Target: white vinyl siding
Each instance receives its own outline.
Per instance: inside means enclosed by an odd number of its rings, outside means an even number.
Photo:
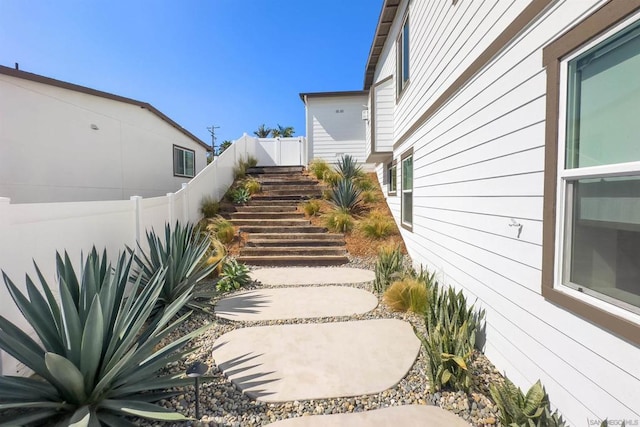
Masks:
[[[350,154],[361,164],[366,161],[365,135],[366,121],[362,120],[362,111],[366,109],[368,96],[364,95],[339,97],[335,96],[325,97],[310,97],[307,101],[307,122],[311,133],[307,136],[309,143],[312,148],[311,158],[321,158],[330,163],[334,163],[343,155]]]
[[[391,152],[393,148],[393,125],[395,104],[394,99],[393,80],[389,79],[376,86],[372,89],[374,93],[375,110],[374,126],[375,124],[374,140],[375,144],[374,151],[379,152]]]
[[[640,387],[640,348],[545,300],[541,294],[541,280],[546,74],[542,64],[542,48],[602,5],[603,1],[558,1],[526,28],[394,151],[395,158],[413,147],[413,232],[400,230],[413,260],[436,272],[441,281],[464,290],[478,306],[487,309],[486,354],[493,363],[520,387],[528,388],[539,378],[545,386],[554,406],[558,407],[571,425],[582,425],[585,419],[612,418],[640,419],[637,391]],[[451,2],[413,1],[409,11],[411,18],[411,83],[396,106],[394,114],[394,130],[396,139],[405,133],[431,104],[530,2],[524,2],[460,2],[454,7]],[[378,80],[385,77],[384,71],[396,63],[394,49],[407,1],[401,4],[375,75]],[[387,201],[398,224],[401,214],[400,197],[388,197]]]

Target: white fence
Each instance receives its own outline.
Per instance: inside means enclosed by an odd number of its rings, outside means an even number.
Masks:
[[[184,221],[196,222],[201,218],[200,204],[203,197],[210,196],[220,200],[233,181],[233,168],[239,158],[257,157],[259,166],[286,165],[306,165],[307,151],[305,138],[262,139],[252,138],[245,134],[233,144],[180,190],[161,197],[145,198],[134,196],[130,200],[52,203],[11,204],[10,199],[0,197],[0,267],[16,285],[24,290],[24,278],[25,272],[35,279],[34,260],[57,294],[57,283],[55,279],[55,252],[66,250],[79,269],[81,253],[87,253],[94,245],[101,251],[105,248],[112,259],[127,246],[134,248],[138,242],[145,242],[145,230],[161,231],[167,222]],[[33,334],[20,313],[13,303],[5,286],[0,283],[0,315],[20,326],[29,333]],[[14,359],[0,351],[0,374],[13,375],[24,375],[30,373]]]

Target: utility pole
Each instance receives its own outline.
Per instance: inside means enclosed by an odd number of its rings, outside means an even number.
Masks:
[[[207,127],[207,129],[210,133],[212,138],[211,146],[212,144],[212,156],[216,157],[214,156],[216,155],[215,142],[216,138],[215,133],[215,129],[219,129],[221,127],[219,126],[212,125],[211,127]]]

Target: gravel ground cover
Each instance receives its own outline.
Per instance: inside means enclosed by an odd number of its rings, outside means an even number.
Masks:
[[[211,327],[193,343],[195,351],[188,359],[167,368],[174,372],[183,372],[189,364],[196,360],[204,361],[210,368],[205,379],[201,381],[200,394],[201,420],[180,424],[156,423],[144,420],[136,420],[143,426],[182,426],[186,425],[201,426],[262,426],[278,420],[302,416],[356,412],[409,404],[430,404],[439,406],[460,416],[474,426],[498,426],[497,409],[489,398],[488,385],[502,380],[502,376],[482,353],[476,352],[471,367],[475,380],[474,391],[468,394],[460,392],[446,391],[429,393],[425,354],[422,349],[413,366],[404,378],[394,387],[378,394],[343,398],[275,403],[256,402],[242,394],[216,367],[211,355],[214,341],[220,336],[235,329],[254,326],[345,321],[386,318],[395,318],[410,322],[419,333],[426,334],[422,318],[411,313],[399,313],[391,311],[381,302],[373,311],[359,315],[325,318],[248,322],[241,322],[218,319],[211,315],[195,314],[175,334],[180,334],[207,324]],[[161,402],[165,406],[195,418],[195,398],[194,387],[187,387],[177,397]],[[375,257],[353,259],[345,267],[372,268]],[[372,283],[349,285],[372,292]],[[242,290],[267,288],[260,284],[253,284]]]

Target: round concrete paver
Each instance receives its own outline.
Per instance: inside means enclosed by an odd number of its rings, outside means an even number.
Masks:
[[[329,286],[321,287],[295,287],[262,289],[239,293],[219,301],[215,304],[215,312],[218,317],[239,321],[254,321],[341,316],[365,313],[374,309],[378,303],[377,297],[369,292],[351,287]]]
[[[284,286],[334,284],[352,284],[369,282],[375,280],[375,275],[373,271],[362,269],[338,267],[287,267],[285,268],[268,268],[255,270],[250,273],[252,279],[260,282],[265,285],[276,286]]]
[[[469,423],[454,414],[435,406],[413,405],[406,405],[356,413],[309,416],[293,418],[276,422],[268,425],[274,427],[381,427],[395,426],[408,427],[468,427]]]
[[[240,389],[250,397],[266,402],[282,402],[298,400],[346,397],[377,393],[392,387],[404,377],[414,362],[420,348],[420,342],[409,323],[395,319],[374,319],[374,320],[253,327],[237,329],[221,336],[214,344],[213,357],[220,370]]]

